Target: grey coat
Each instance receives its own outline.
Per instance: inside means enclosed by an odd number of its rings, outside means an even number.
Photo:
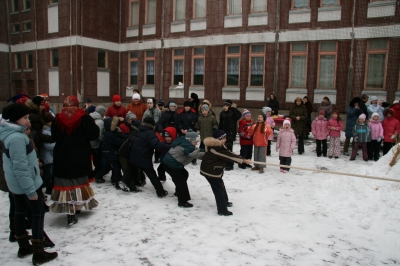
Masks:
[[[90,141],[91,145],[91,147],[95,149],[98,148],[99,148],[101,142],[104,134],[104,122],[102,117],[100,113],[96,112],[93,112],[89,114],[94,120],[100,131],[98,139],[94,141]]]

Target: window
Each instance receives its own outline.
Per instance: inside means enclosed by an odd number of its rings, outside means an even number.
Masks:
[[[238,86],[239,84],[240,63],[240,46],[227,46],[226,51],[226,85],[231,85]]]
[[[51,52],[51,67],[58,67],[58,49],[52,49]]]
[[[317,87],[327,89],[331,88],[335,88],[335,77],[336,69],[337,47],[337,42],[322,42],[319,46],[319,62]]]
[[[194,10],[193,12],[194,18],[202,18],[206,17],[206,11],[207,1],[205,0],[194,0],[194,5],[193,3]]]
[[[321,0],[321,6],[327,6],[338,5],[340,4],[340,0]]]
[[[263,86],[264,70],[264,45],[251,45],[250,56],[250,86]]]
[[[15,53],[14,56],[14,69],[16,70],[18,70],[22,69],[21,60],[21,54],[19,53]]]
[[[267,0],[252,0],[251,4],[252,4],[251,8],[251,12],[253,13],[262,12],[266,12],[267,10]]]
[[[184,65],[184,49],[174,49],[173,52],[173,77],[173,85],[178,85],[179,82],[182,82],[183,84]]]
[[[18,23],[14,23],[16,24],[12,24],[12,33],[19,33],[20,31],[20,24]]]
[[[131,0],[130,3],[130,25],[132,26],[139,25],[139,1],[137,0]]]
[[[242,12],[242,4],[241,0],[228,0],[227,3],[228,7],[227,12],[228,15],[241,14]]]
[[[193,48],[193,75],[192,84],[195,85],[204,85],[204,62],[205,48]]]
[[[50,0],[50,4],[54,3],[58,3],[58,0]]]
[[[22,22],[23,26],[23,30],[24,32],[29,31],[31,31],[31,21],[24,21],[26,22]]]
[[[366,73],[365,88],[378,88],[382,89],[385,88],[386,69],[388,53],[389,41],[384,39],[378,39],[374,40],[369,40],[368,43],[367,48],[366,69]]]
[[[147,24],[155,24],[156,22],[156,0],[147,0],[146,23]]]
[[[130,72],[129,77],[130,82],[129,84],[133,85],[137,85],[138,83],[138,52],[130,52],[129,61],[129,66]]]
[[[18,12],[19,11],[18,0],[12,0],[11,4],[12,2],[12,12]]]
[[[26,69],[32,69],[33,67],[33,61],[32,52],[30,51],[26,53]]]
[[[153,51],[146,51],[145,64],[145,70],[146,84],[154,84],[155,68],[155,52]]]
[[[31,1],[29,0],[23,0],[24,10],[29,10],[30,8]]]
[[[186,0],[174,0],[175,5],[174,10],[174,21],[183,20],[185,20],[185,16]]]
[[[309,0],[292,0],[292,9],[301,8],[309,8]]]
[[[107,68],[107,52],[103,50],[98,50],[98,68]]]
[[[308,43],[292,43],[290,51],[290,76],[289,87],[306,87],[307,65],[307,57]]]

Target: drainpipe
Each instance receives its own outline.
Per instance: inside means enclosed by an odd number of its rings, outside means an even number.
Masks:
[[[36,5],[36,1],[34,1],[34,11],[35,35],[35,64],[36,72],[35,70],[36,82],[36,93],[38,96],[39,92],[39,80],[38,71],[39,73],[38,56],[37,39],[37,22]]]
[[[11,42],[10,23],[10,16],[9,12],[8,3],[10,1],[5,1],[6,6],[7,20],[7,29],[10,29],[7,31],[8,43],[8,48],[9,74],[9,89],[10,97],[11,97],[15,94],[13,93],[12,76],[12,59],[11,46]]]
[[[348,70],[348,78],[346,96],[346,103],[350,102],[351,98],[352,85],[353,73],[353,55],[354,39],[355,35],[354,30],[354,20],[355,16],[356,0],[353,0],[352,19],[351,17],[352,28],[352,32],[350,33],[351,37],[351,41],[350,58],[350,62]]]
[[[82,43],[80,44],[81,48],[81,82],[81,95],[85,95],[84,92],[84,77],[83,70],[84,72],[83,61],[83,47]],[[83,3],[82,5],[83,0],[81,0],[80,3],[80,7],[81,23],[81,27],[80,31],[81,39],[83,38]]]
[[[121,95],[121,29],[121,0],[119,2],[119,49],[118,53],[119,57],[118,62],[118,95]]]
[[[163,84],[164,86],[163,73],[164,55],[164,14],[165,7],[164,9],[164,0],[162,2],[162,11],[161,36],[161,53],[160,57],[161,63],[160,72],[160,86],[159,91],[160,93],[159,98],[164,98],[163,93]]]
[[[70,23],[69,27],[70,33],[70,95],[74,94],[73,93],[73,80],[72,61],[72,27],[72,7],[71,0],[70,1],[70,9],[69,7],[70,13]]]
[[[278,81],[279,61],[279,43],[280,23],[280,0],[277,0],[276,15],[276,25],[275,48],[275,63],[274,74],[273,93],[275,95],[277,95],[278,89]]]

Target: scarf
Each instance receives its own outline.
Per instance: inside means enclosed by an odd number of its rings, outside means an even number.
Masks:
[[[58,125],[62,131],[66,132],[68,136],[69,135],[80,125],[81,121],[81,117],[87,113],[81,108],[79,108],[79,102],[75,96],[67,96],[64,100],[64,104],[60,114],[57,114],[56,118],[57,118],[59,122]]]

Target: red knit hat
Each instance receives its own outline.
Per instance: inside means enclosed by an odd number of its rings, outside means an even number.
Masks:
[[[121,101],[121,97],[119,95],[115,95],[112,97],[112,101],[115,103],[117,101]]]

